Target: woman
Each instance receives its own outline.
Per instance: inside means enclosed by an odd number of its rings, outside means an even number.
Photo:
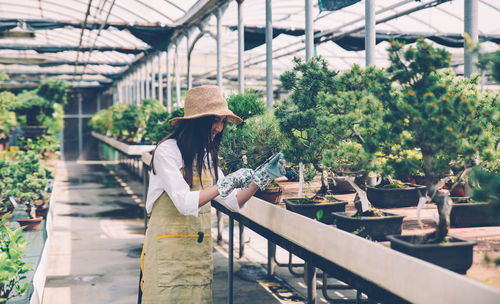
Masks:
[[[284,175],[284,163],[280,154],[271,162],[262,166],[255,172],[251,169],[243,168],[225,177],[218,166],[218,149],[226,122],[238,124],[243,120],[230,111],[217,86],[201,86],[189,90],[186,95],[184,111],[184,117],[173,118],[168,122],[172,126],[177,126],[175,131],[157,145],[153,155],[146,209],[150,217],[144,243],[141,265],[143,276],[141,281],[142,303],[212,303],[211,283],[213,271],[210,208],[209,202],[214,199],[237,213],[259,188],[265,189],[272,179]]]

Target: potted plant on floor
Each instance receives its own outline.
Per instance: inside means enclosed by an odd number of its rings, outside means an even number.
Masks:
[[[9,141],[12,131],[13,127],[18,124],[15,113],[11,110],[15,101],[16,97],[14,94],[8,91],[2,91],[0,94],[0,151],[7,150],[7,145]]]
[[[25,274],[30,270],[29,264],[24,261],[26,247],[28,244],[22,235],[23,230],[21,227],[13,231],[5,224],[7,219],[4,215],[0,220],[0,302],[3,303],[12,298],[23,294],[28,289],[29,283],[21,284],[21,280],[26,278]]]
[[[18,162],[18,167],[16,173],[17,182],[16,189],[18,198],[25,206],[28,217],[19,218],[17,220],[21,226],[26,226],[25,230],[37,230],[40,226],[43,217],[36,214],[36,201],[43,198],[43,193],[48,181],[47,174],[47,170],[36,153],[32,152],[28,152],[19,157]]]
[[[492,109],[486,104],[488,100],[476,90],[477,78],[470,79],[457,77],[450,71],[438,71],[450,65],[450,55],[446,50],[434,48],[420,37],[415,46],[406,47],[395,40],[390,40],[389,56],[391,64],[388,70],[393,80],[399,84],[400,98],[383,98],[387,111],[384,117],[384,125],[380,128],[376,137],[370,138],[366,145],[372,151],[380,150],[391,155],[399,155],[402,150],[416,150],[421,152],[424,167],[418,169],[425,173],[425,184],[428,196],[422,196],[421,203],[430,202],[437,204],[438,214],[438,223],[435,231],[422,235],[390,236],[391,248],[423,259],[460,273],[465,273],[472,263],[472,247],[476,243],[448,235],[450,198],[446,191],[441,191],[435,184],[442,178],[449,174],[451,163],[459,161],[467,171],[477,160],[478,154],[483,158],[491,157],[488,148],[491,143],[484,131],[487,127],[491,116],[496,109]],[[436,250],[447,250],[439,255]]]

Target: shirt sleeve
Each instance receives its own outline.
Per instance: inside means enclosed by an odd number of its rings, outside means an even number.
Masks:
[[[189,215],[198,216],[199,209],[199,197],[200,191],[191,191],[189,186],[184,179],[177,164],[179,161],[182,162],[181,156],[178,150],[167,145],[161,145],[155,150],[154,161],[154,167],[160,181],[164,190],[168,195],[179,212],[184,215]]]
[[[220,196],[215,197],[214,201],[215,200],[234,212],[239,212],[243,210],[245,205],[242,207],[239,206],[237,199],[237,190],[239,189],[234,189],[228,196],[224,197],[224,198],[219,195]],[[217,167],[218,171],[218,175],[219,179],[223,177],[224,177],[224,175],[221,169]]]

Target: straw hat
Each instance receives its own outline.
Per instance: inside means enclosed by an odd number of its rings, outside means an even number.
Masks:
[[[208,116],[227,116],[227,121],[236,124],[242,123],[242,119],[229,110],[226,100],[222,96],[217,86],[211,85],[206,85],[202,86],[196,87],[187,91],[184,104],[184,117],[177,117],[169,120],[169,125],[172,126],[176,125],[179,120],[192,119]]]

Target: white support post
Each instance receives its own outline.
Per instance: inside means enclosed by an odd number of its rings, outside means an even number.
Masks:
[[[180,102],[181,96],[181,89],[180,84],[181,86],[180,75],[181,71],[180,67],[179,52],[179,42],[177,42],[176,45],[175,54],[175,58],[174,62],[175,66],[175,72],[176,92],[176,101],[177,107],[182,107],[181,100]]]
[[[309,61],[313,56],[314,52],[313,47],[314,49],[314,44],[313,40],[314,36],[313,27],[313,0],[305,0],[305,41],[306,47],[305,45],[306,55],[306,61]]]
[[[272,59],[272,44],[273,34],[272,19],[272,15],[271,0],[266,0],[266,60],[266,96],[267,106],[270,111],[272,111],[273,105],[273,87],[272,82],[273,78]]]
[[[169,113],[173,112],[172,111],[172,89],[170,63],[170,53],[167,49],[166,56],[166,62],[167,90],[167,108]]]
[[[243,93],[245,88],[244,69],[244,35],[243,12],[243,0],[237,0],[238,6],[238,83],[239,93]]]
[[[473,44],[478,44],[478,0],[464,0],[464,32],[468,34]],[[469,47],[465,41],[464,44],[464,77],[470,77],[474,71],[475,55],[469,54]]]
[[[157,59],[158,61],[158,97],[160,104],[164,105],[163,104],[163,67],[162,69],[163,64],[162,60],[163,54],[166,52],[160,52]]]
[[[376,36],[375,25],[376,27],[375,12],[375,0],[365,0],[365,63],[366,67],[373,65],[375,65],[375,56]]]

